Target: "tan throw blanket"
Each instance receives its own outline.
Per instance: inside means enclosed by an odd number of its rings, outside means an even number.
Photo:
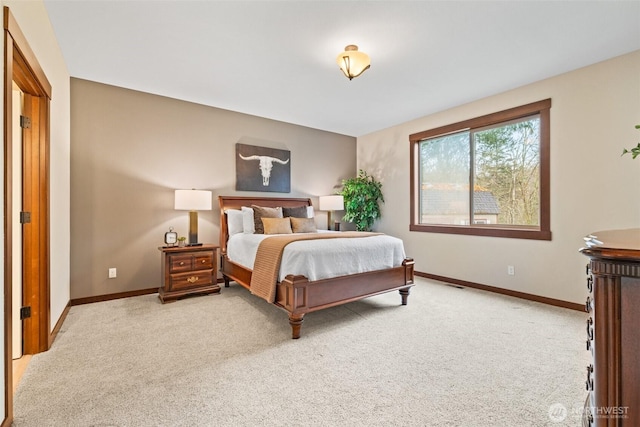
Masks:
[[[288,244],[296,241],[337,238],[354,238],[374,236],[383,233],[361,232],[357,232],[324,233],[306,233],[272,236],[264,239],[259,245],[256,254],[250,285],[251,293],[260,297],[272,303],[275,301],[276,287],[278,279],[281,260],[284,249]]]

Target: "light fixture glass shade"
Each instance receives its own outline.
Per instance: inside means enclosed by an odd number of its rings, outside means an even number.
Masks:
[[[177,210],[187,210],[191,211],[212,210],[212,192],[204,190],[175,190],[175,204],[174,208]]]
[[[332,195],[328,196],[319,196],[319,210],[324,211],[329,211],[344,210],[344,200],[342,195]]]
[[[343,52],[339,54],[336,61],[338,65],[347,78],[352,79],[360,75],[370,67],[370,57],[365,53],[358,51],[358,47],[355,45],[348,45]]]

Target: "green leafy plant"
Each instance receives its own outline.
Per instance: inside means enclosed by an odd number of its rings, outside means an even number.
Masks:
[[[630,153],[632,157],[632,159],[634,159],[640,155],[640,144],[639,142],[637,146],[632,148],[629,150],[625,148],[623,150],[622,155],[624,155],[628,153]],[[636,129],[640,129],[640,125],[636,125],[635,127]]]
[[[370,231],[375,220],[381,217],[379,202],[385,203],[381,189],[382,184],[363,170],[359,170],[358,175],[354,178],[343,180],[343,189],[341,193],[344,199],[345,211],[344,220],[354,223],[358,231]]]

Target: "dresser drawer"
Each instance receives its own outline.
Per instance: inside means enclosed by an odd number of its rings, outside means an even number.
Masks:
[[[212,268],[207,270],[192,271],[187,273],[173,274],[170,277],[170,290],[175,290],[208,285],[212,284],[213,274]]]
[[[175,255],[169,255],[170,272],[174,273],[175,272],[183,272],[192,270],[192,254],[177,254]]]
[[[212,252],[203,252],[194,254],[193,263],[194,261],[193,270],[208,269],[212,269],[214,260]]]

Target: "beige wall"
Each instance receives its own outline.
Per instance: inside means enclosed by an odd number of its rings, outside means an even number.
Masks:
[[[204,189],[213,191],[214,211],[199,213],[199,241],[219,243],[219,226],[218,195],[249,195],[311,197],[317,208],[317,196],[330,194],[333,186],[356,173],[356,138],[172,99],[77,79],[71,79],[72,107],[71,197],[72,217],[71,299],[157,287],[160,283],[160,254],[156,247],[163,245],[164,234],[172,225],[180,235],[187,236],[188,212],[173,210],[174,189]],[[291,154],[291,194],[235,192],[235,143],[240,143],[289,150]],[[318,226],[326,225],[326,213],[317,212]],[[117,268],[118,278],[107,279],[109,267]]]
[[[584,268],[588,260],[578,253],[584,234],[603,229],[640,227],[640,158],[632,161],[630,156],[620,157],[623,147],[630,148],[640,142],[640,132],[633,127],[640,123],[640,50],[633,53],[396,126],[358,138],[358,166],[382,179],[386,202],[378,229],[403,238],[407,255],[414,257],[419,271],[582,304],[586,297]],[[409,232],[409,134],[540,100],[552,98],[551,119],[551,226],[554,238],[551,242],[413,232]],[[507,265],[515,266],[515,276],[507,276]]]

